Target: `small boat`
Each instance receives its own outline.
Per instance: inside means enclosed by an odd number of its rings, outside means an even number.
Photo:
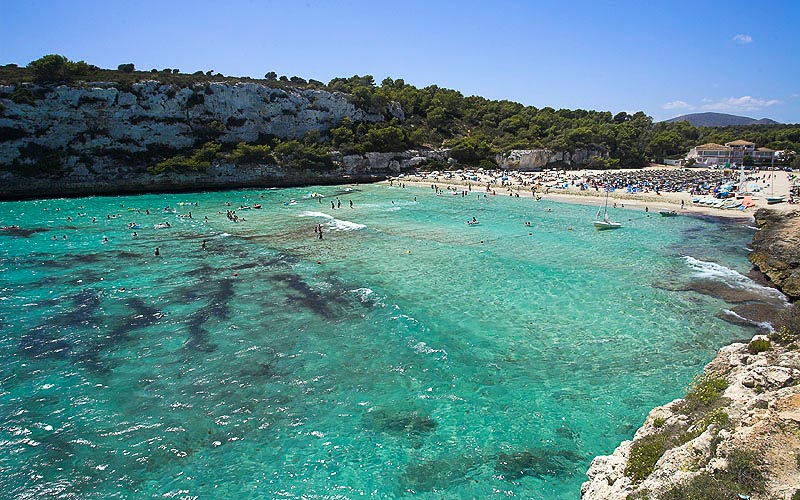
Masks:
[[[784,196],[781,196],[777,197],[768,197],[766,198],[767,204],[776,204],[785,202],[786,200]]]
[[[241,205],[238,210],[248,210],[252,207],[249,206]]]
[[[677,215],[677,212],[674,210],[670,210],[672,211],[660,211],[659,214],[663,217],[673,217]]]
[[[15,230],[19,229],[19,226],[17,225],[14,225],[10,226],[6,226],[0,227],[0,230]]]
[[[596,214],[596,218],[593,222],[594,227],[600,230],[616,229],[622,227],[621,223],[612,221],[608,216],[607,212],[609,191],[606,187],[606,195],[604,205],[602,209],[603,213],[602,220],[600,217],[600,208]]]
[[[160,229],[169,228],[171,227],[169,223],[167,222],[162,223],[156,224],[152,227],[154,227],[154,229]]]
[[[262,205],[260,204],[254,204],[252,208],[255,209],[261,209],[262,207]]]
[[[480,225],[480,222],[467,221],[466,224],[471,226],[475,226]]]

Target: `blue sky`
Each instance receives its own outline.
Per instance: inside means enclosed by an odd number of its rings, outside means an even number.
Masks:
[[[196,0],[192,1],[0,0],[0,63],[25,64],[47,53],[56,53],[111,69],[128,61],[143,69],[171,67],[186,72],[211,69],[226,75],[261,77],[268,71],[328,82],[332,77],[372,74],[379,83],[387,75],[421,87],[433,84],[488,98],[512,100],[539,107],[598,109],[616,112],[641,110],[659,120],[690,112],[715,111],[800,123],[800,1],[568,1],[348,1]]]

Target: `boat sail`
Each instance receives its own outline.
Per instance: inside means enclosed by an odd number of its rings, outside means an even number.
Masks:
[[[600,216],[601,209],[599,208],[594,221],[593,224],[597,229],[601,230],[612,229],[616,229],[622,227],[621,223],[612,221],[608,216],[608,210],[607,212],[608,205],[609,189],[606,185],[606,194],[604,204],[602,208],[602,219]]]

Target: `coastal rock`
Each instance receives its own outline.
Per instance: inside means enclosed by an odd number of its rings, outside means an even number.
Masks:
[[[800,298],[800,211],[781,212],[771,209],[758,209],[754,215],[756,223],[760,230],[754,236],[752,244],[753,251],[749,256],[750,261],[787,295],[793,299]]]
[[[581,487],[581,499],[623,500],[632,494],[657,499],[669,490],[685,484],[697,476],[723,473],[729,466],[728,458],[739,450],[757,453],[759,466],[766,478],[766,491],[741,491],[755,500],[771,498],[791,498],[800,487],[800,473],[798,469],[796,450],[800,448],[800,437],[796,431],[800,423],[800,386],[793,385],[800,375],[800,353],[779,344],[772,344],[768,350],[755,354],[748,352],[748,344],[737,343],[722,348],[715,359],[705,367],[705,373],[709,376],[725,378],[727,386],[718,401],[698,414],[685,415],[684,400],[678,400],[652,410],[632,441],[626,441],[609,456],[595,458],[587,472],[587,480]],[[624,474],[632,448],[645,437],[659,433],[669,433],[668,447],[656,462],[652,472],[638,484]],[[684,441],[681,436],[691,437],[693,430],[703,430],[697,437]],[[753,340],[763,340],[767,337],[759,335]]]
[[[383,178],[435,161],[448,162],[449,150],[424,150],[344,156],[333,153],[336,169],[325,171],[305,171],[269,166],[243,167],[224,162],[214,165],[205,172],[168,172],[152,176],[145,168],[161,159],[212,140],[226,144],[262,142],[265,138],[301,139],[310,131],[325,132],[346,118],[355,123],[384,121],[386,116],[404,120],[404,112],[398,103],[392,102],[379,112],[368,111],[355,106],[348,95],[337,92],[292,88],[274,88],[255,83],[206,82],[183,87],[151,80],[125,86],[106,82],[85,82],[67,86],[43,86],[23,84],[36,98],[33,104],[20,104],[10,99],[17,88],[12,85],[0,86],[0,101],[3,111],[0,117],[0,196],[8,197],[53,194],[69,194],[256,186],[282,186],[305,183],[336,183]],[[19,175],[17,167],[28,168],[33,175]]]
[[[576,165],[583,165],[587,163],[594,157],[598,157],[607,158],[608,154],[598,150],[578,149],[572,153],[545,149],[533,149],[529,150],[513,150],[497,155],[496,160],[499,168],[525,171],[540,170],[544,168],[551,168]]]

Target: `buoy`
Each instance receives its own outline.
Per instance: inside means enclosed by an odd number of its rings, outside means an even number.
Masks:
[[[483,244],[484,242],[484,240],[480,240],[480,243]]]
[[[410,254],[412,253],[410,250],[406,250],[408,251],[405,253]]]

